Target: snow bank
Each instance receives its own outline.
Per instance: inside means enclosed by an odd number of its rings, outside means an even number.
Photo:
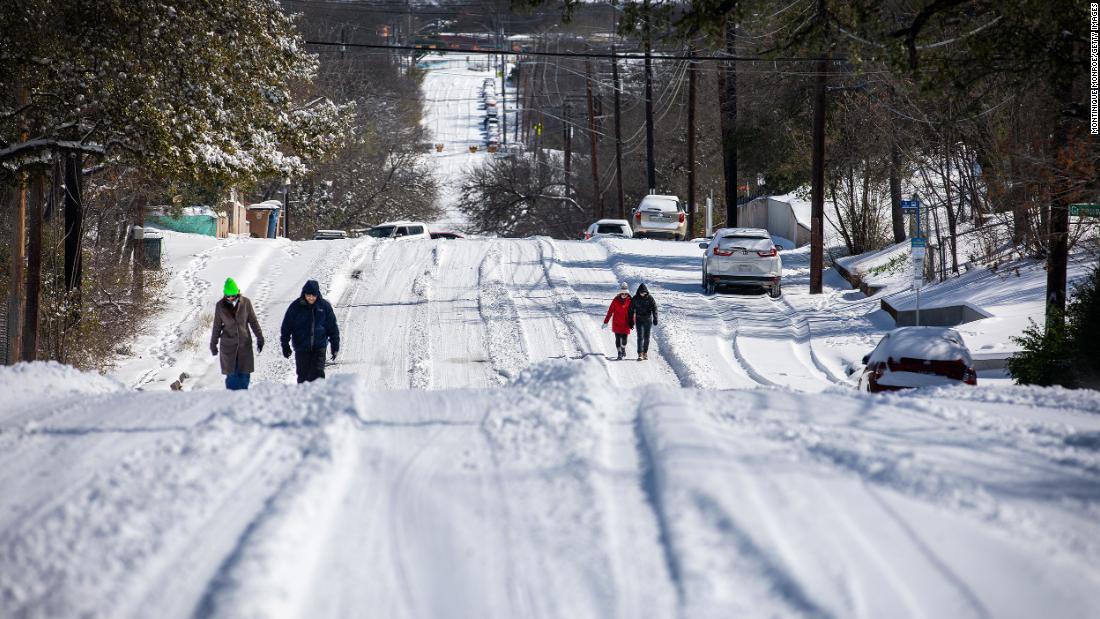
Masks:
[[[878,397],[836,387],[815,395],[774,388],[715,391],[652,385],[626,389],[609,384],[608,363],[590,357],[536,362],[498,389],[372,391],[361,376],[343,375],[310,385],[261,385],[247,393],[122,391],[116,383],[47,363],[0,370],[0,388],[12,392],[21,384],[40,387],[31,412],[8,400],[0,402],[0,440],[6,462],[0,469],[0,616],[326,616],[372,612],[384,616],[682,616],[686,617],[771,616],[1089,616],[1100,602],[1100,393],[1039,388],[926,390]],[[12,417],[13,409],[50,424],[38,433]],[[94,395],[74,401],[66,387]]]
[[[80,371],[70,366],[51,361],[45,362],[19,363],[13,366],[0,366],[0,390],[4,395],[0,411],[6,411],[13,414],[36,406],[39,402],[72,397],[97,395],[118,392],[125,388],[121,383],[105,376]],[[0,421],[11,420],[7,417],[0,416]]]

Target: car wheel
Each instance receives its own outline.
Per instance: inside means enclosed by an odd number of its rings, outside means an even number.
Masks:
[[[781,295],[781,284],[777,284],[769,289],[769,296],[772,298],[779,298]]]

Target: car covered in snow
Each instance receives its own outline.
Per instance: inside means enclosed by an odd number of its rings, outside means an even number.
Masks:
[[[652,194],[644,197],[637,208],[633,212],[633,228],[634,236],[640,238],[668,238],[682,241],[687,235],[687,223],[686,208],[677,196]]]
[[[604,237],[609,237],[632,238],[633,234],[630,224],[627,220],[619,219],[601,219],[589,226],[585,232],[584,238],[588,239]]]
[[[723,228],[716,231],[710,240],[697,245],[705,251],[702,261],[702,285],[706,294],[713,294],[720,286],[759,287],[766,289],[771,297],[776,298],[781,295],[782,261],[777,248],[767,230],[754,228]]]
[[[349,238],[347,232],[343,230],[327,229],[320,229],[315,231],[314,240],[336,240]]]
[[[397,221],[393,222],[387,222],[374,226],[367,232],[367,236],[383,239],[431,239],[430,234],[428,230],[428,226],[422,222],[408,221]]]
[[[909,388],[960,384],[977,385],[977,378],[971,354],[959,333],[953,329],[942,327],[914,326],[896,328],[883,337],[873,351],[863,358],[863,369],[858,382],[859,389],[871,392],[891,391]]]

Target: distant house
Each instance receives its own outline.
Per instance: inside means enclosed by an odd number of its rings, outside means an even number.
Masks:
[[[809,244],[810,238],[810,220],[811,208],[809,202],[792,194],[760,197],[738,206],[738,227],[766,228],[770,234],[790,240],[797,248]]]

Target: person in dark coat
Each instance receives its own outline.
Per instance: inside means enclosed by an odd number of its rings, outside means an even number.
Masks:
[[[281,344],[284,357],[289,358],[293,347],[298,383],[308,382],[325,377],[325,359],[326,347],[331,346],[331,359],[335,362],[340,346],[340,336],[335,314],[330,303],[321,296],[319,284],[314,280],[308,280],[303,287],[301,296],[289,305],[281,327]]]
[[[255,333],[257,352],[263,351],[264,341],[261,329],[250,300],[240,294],[239,287],[232,278],[227,278],[223,288],[223,298],[216,303],[210,345],[211,353],[219,358],[227,389],[234,390],[248,389],[251,374],[254,370],[254,359],[251,333]]]
[[[623,282],[620,286],[620,292],[612,301],[603,322],[603,328],[607,328],[608,323],[611,322],[612,331],[615,335],[618,361],[624,358],[628,337],[632,327],[629,318],[629,310],[632,303],[627,284]]]
[[[637,330],[636,336],[639,361],[647,360],[649,343],[652,326],[658,324],[658,315],[656,302],[649,293],[645,284],[640,284],[632,300],[628,313],[629,323],[633,325]]]

